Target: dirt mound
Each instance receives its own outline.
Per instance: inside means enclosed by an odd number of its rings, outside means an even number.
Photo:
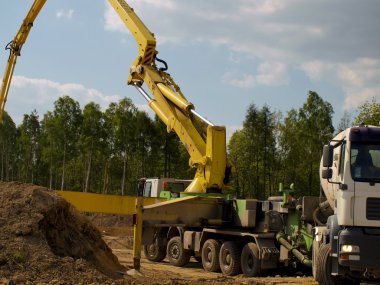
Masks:
[[[38,186],[13,182],[0,182],[0,280],[11,280],[12,284],[33,284],[37,282],[48,284],[125,284],[126,280],[118,278],[123,278],[121,272],[125,270],[102,239],[99,232],[86,218],[81,215],[68,203],[64,199],[52,192]]]
[[[91,214],[87,217],[91,222],[94,225],[98,227],[129,227],[133,226],[133,220],[132,216],[128,215],[120,215],[108,214],[94,213],[96,214]]]

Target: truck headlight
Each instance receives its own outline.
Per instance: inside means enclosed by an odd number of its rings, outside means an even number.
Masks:
[[[359,246],[355,245],[342,245],[341,248],[341,252],[346,253],[359,253],[360,251],[360,250]]]

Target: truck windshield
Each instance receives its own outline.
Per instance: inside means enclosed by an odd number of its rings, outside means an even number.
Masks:
[[[380,182],[380,144],[366,143],[361,142],[359,143],[354,143],[354,141],[351,145],[351,152],[350,156],[351,172],[352,178],[357,181],[370,182]]]

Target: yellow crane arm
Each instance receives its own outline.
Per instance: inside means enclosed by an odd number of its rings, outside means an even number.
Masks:
[[[2,122],[5,105],[7,98],[11,82],[18,56],[22,55],[21,54],[21,50],[23,45],[26,41],[30,31],[33,25],[33,23],[40,11],[43,7],[46,1],[47,0],[35,0],[31,7],[20,28],[14,39],[7,45],[6,49],[10,49],[10,54],[8,60],[3,78],[1,87],[0,92],[0,122]]]
[[[123,0],[109,0],[109,2],[118,14],[136,40],[139,52],[137,57],[130,68],[130,73],[128,79],[128,84],[135,86],[147,101],[149,105],[166,125],[168,132],[175,131],[187,150],[190,156],[189,165],[198,168],[194,180],[186,190],[186,192],[202,193],[213,192],[220,192],[223,188],[228,166],[226,151],[226,132],[224,126],[215,126],[195,112],[193,104],[188,101],[182,93],[180,89],[168,72],[166,72],[167,66],[165,62],[157,58],[156,41],[154,36],[139,18],[131,7]],[[145,83],[153,95],[153,99],[141,88],[144,83]],[[158,68],[156,64],[156,60],[164,64],[165,68]]]

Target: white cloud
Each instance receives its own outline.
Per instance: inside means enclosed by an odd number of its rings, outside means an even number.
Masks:
[[[284,63],[274,62],[265,62],[261,64],[260,64],[258,69],[259,73],[256,78],[257,84],[262,85],[272,86],[285,85],[289,82],[288,81],[286,69],[286,65]]]
[[[28,78],[23,76],[14,76],[12,83],[14,88],[26,88],[30,90],[34,90],[37,96],[36,100],[41,99],[46,99],[45,94],[52,95],[54,101],[56,100],[55,95],[59,96],[63,95],[67,95],[71,96],[82,103],[86,104],[90,101],[94,101],[99,104],[103,107],[107,107],[111,103],[120,100],[122,96],[116,95],[105,95],[101,92],[93,88],[88,88],[81,84],[77,83],[61,83],[45,79]],[[38,96],[42,94],[42,97]]]
[[[69,20],[72,19],[72,18],[74,14],[74,10],[72,9],[67,10],[67,11],[62,9],[56,12],[56,18],[60,19],[64,18]]]
[[[158,9],[169,10],[175,11],[178,7],[176,1],[172,0],[159,0],[161,1],[153,0],[131,0],[127,2],[131,5],[129,6],[133,7],[135,9],[140,9],[138,8],[147,6],[152,8],[153,9]]]
[[[228,84],[237,87],[246,89],[249,88],[253,88],[257,84],[255,76],[254,76],[250,74],[244,74],[238,75],[238,73],[236,72],[227,72],[222,76],[222,80]]]
[[[300,67],[312,80],[319,81],[323,81],[340,86],[345,96],[344,102],[342,106],[344,110],[355,108],[373,97],[380,99],[380,83],[377,78],[380,78],[380,60],[373,58],[359,58],[353,61],[344,63],[334,63],[319,61],[304,62]]]
[[[276,62],[264,62],[259,65],[257,71],[257,75],[243,73],[241,74],[237,71],[231,71],[227,72],[222,76],[222,80],[228,84],[234,86],[245,89],[252,88],[259,85],[271,86],[275,86],[284,85],[288,84],[289,79],[286,71],[287,67],[284,63]]]
[[[119,16],[108,2],[107,1],[106,9],[104,13],[104,21],[105,19],[104,25],[104,29],[107,31],[113,32],[128,33],[128,29],[127,29],[122,21]]]
[[[346,96],[344,104],[344,110],[348,110],[352,108],[354,108],[360,105],[374,97],[379,101],[380,97],[380,86],[377,87],[371,88],[350,89],[349,88],[346,92]]]
[[[300,65],[300,69],[304,71],[309,77],[311,79],[316,81],[321,80],[326,71],[332,68],[332,65],[327,63],[327,64],[321,61],[314,60],[314,61],[305,62]]]
[[[52,81],[47,79],[31,78],[23,76],[13,76],[12,86],[8,98],[7,109],[17,109],[17,113],[27,113],[36,108],[41,114],[52,108],[53,102],[57,100],[59,96],[68,95],[79,102],[81,106],[83,106],[91,101],[99,104],[103,109],[107,108],[110,103],[119,101],[122,97],[118,95],[106,95],[96,89],[87,87],[78,83],[63,83]]]
[[[241,0],[242,4],[240,8],[240,11],[244,13],[255,14],[255,15],[260,14],[271,14],[283,9],[290,3],[290,0],[285,1],[281,0],[262,0],[258,1],[242,1]]]
[[[372,93],[375,97],[379,86],[378,79],[380,75],[380,57],[377,48],[380,44],[377,28],[380,24],[380,20],[375,13],[367,12],[380,10],[380,2],[370,1],[363,3],[352,0],[323,1],[281,0],[242,0],[230,1],[224,0],[206,1],[196,0],[192,1],[180,0],[175,1],[131,0],[130,4],[143,19],[144,23],[154,31],[157,36],[158,44],[183,45],[202,44],[227,47],[233,55],[227,63],[234,66],[223,77],[229,84],[242,88],[253,88],[260,85],[270,86],[291,84],[289,71],[298,69],[318,84],[329,84],[341,90],[345,97],[344,108],[354,108]],[[108,6],[105,13],[105,30],[125,33],[127,29],[112,14]],[[253,62],[258,69],[253,72],[243,68]]]

